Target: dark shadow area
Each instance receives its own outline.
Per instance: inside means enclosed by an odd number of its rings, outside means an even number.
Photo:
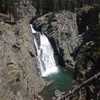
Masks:
[[[49,39],[52,46],[54,50],[54,53],[57,63],[62,66],[65,66],[65,63],[63,58],[64,54],[63,56],[63,52],[62,48],[59,47],[59,44],[56,44],[59,42],[55,41],[55,39],[51,37]]]

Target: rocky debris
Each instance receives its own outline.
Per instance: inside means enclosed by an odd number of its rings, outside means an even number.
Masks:
[[[44,80],[39,77],[37,73],[37,61],[35,48],[33,42],[32,34],[29,23],[29,18],[27,17],[28,18],[24,18],[18,21],[16,25],[12,25],[2,22],[0,22],[0,100],[33,100],[34,94],[38,94],[38,92],[39,92],[44,88],[45,84]]]
[[[97,66],[100,65],[100,42],[99,44],[100,40],[100,25],[98,17],[98,13],[95,15],[94,10],[92,8],[93,12],[90,13],[93,15],[93,16],[88,15],[88,18],[84,21],[88,21],[87,25],[91,28],[89,28],[87,31],[85,27],[85,32],[80,34],[83,34],[83,42],[79,48],[77,54],[76,59],[75,57],[76,62],[75,67],[75,78],[76,82],[77,82],[79,83],[75,85],[78,87],[80,83],[81,84],[88,83],[87,85],[83,85],[84,88],[76,93],[74,97],[74,95],[72,95],[72,100],[76,97],[78,98],[75,100],[80,100],[81,97],[83,99],[86,100],[94,99],[92,100],[99,99],[100,99],[99,90],[100,92],[100,78],[95,76],[97,75],[95,74],[99,74],[100,72],[100,68]],[[92,82],[89,82],[87,81],[93,78],[94,77],[98,79],[94,79],[90,81]],[[93,23],[91,25],[95,27],[90,27],[90,23]],[[95,17],[96,18],[93,20],[92,18],[93,18],[94,15]],[[95,20],[98,20],[97,21],[96,23],[94,23],[94,21]],[[89,10],[87,13],[87,15],[89,11],[90,12]],[[75,86],[74,84],[73,86]],[[91,22],[90,21],[91,19]]]

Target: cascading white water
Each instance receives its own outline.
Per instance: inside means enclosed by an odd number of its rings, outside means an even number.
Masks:
[[[40,34],[39,37],[40,35],[40,46],[38,46],[38,44],[36,40],[36,38],[34,38],[34,42],[36,47],[38,60],[39,60],[39,65],[42,78],[43,77],[45,77],[51,74],[54,74],[58,72],[58,68],[55,61],[54,56],[54,52],[52,47],[48,39],[44,34]],[[32,26],[31,24],[32,33],[37,33]]]
[[[41,68],[41,73],[43,77],[44,75],[44,77],[56,72],[58,72],[58,67],[57,69],[56,63],[54,58],[54,54],[53,49],[47,37],[43,34],[41,34],[40,37],[40,51],[41,49],[40,54],[41,62],[42,66],[40,66]]]

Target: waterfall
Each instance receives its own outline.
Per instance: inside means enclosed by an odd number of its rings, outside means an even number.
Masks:
[[[43,34],[39,34],[40,40],[40,44],[39,46],[35,37],[34,38],[34,42],[36,47],[38,60],[39,62],[39,66],[42,78],[43,77],[45,77],[51,74],[54,74],[58,72],[58,68],[55,61],[54,56],[54,52],[52,47],[47,37],[45,37],[47,36]],[[32,26],[31,24],[31,29],[33,34],[36,34],[37,32],[35,30]]]

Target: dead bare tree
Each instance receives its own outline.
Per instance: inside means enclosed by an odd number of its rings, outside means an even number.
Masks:
[[[96,74],[85,81],[77,87],[72,90],[68,93],[67,94],[65,93],[66,94],[62,96],[60,100],[65,100],[65,98],[69,98],[71,96],[76,92],[80,90],[81,88],[86,86],[87,84],[95,79],[96,79],[100,76],[100,72]],[[57,100],[59,100],[58,98]]]

